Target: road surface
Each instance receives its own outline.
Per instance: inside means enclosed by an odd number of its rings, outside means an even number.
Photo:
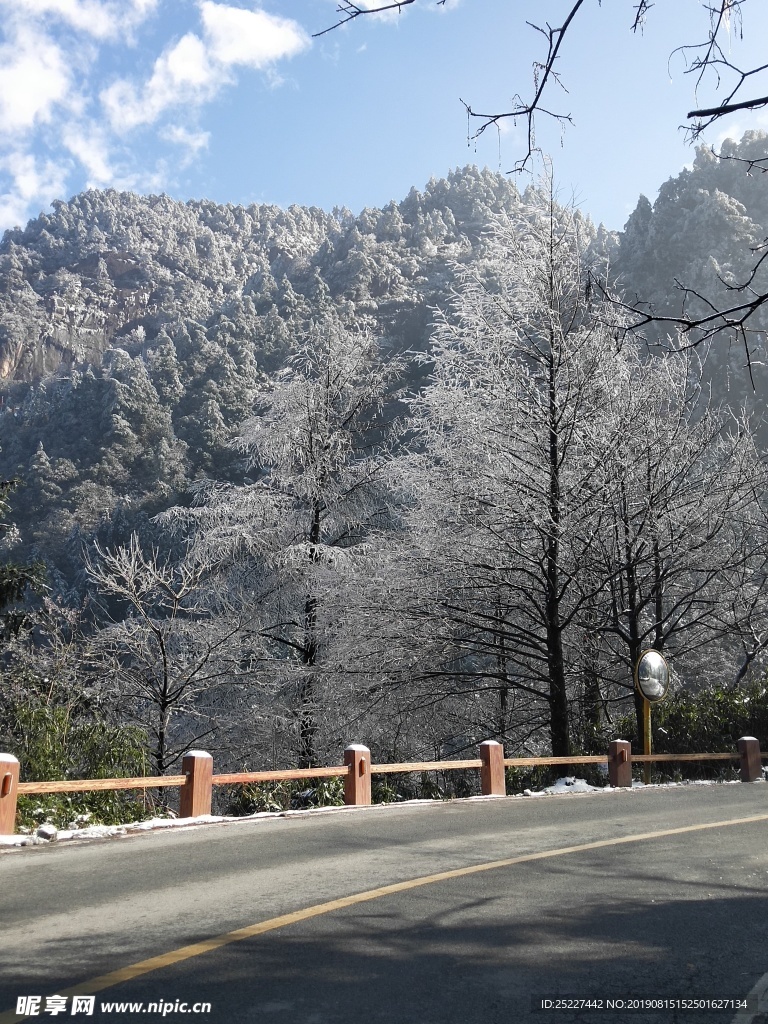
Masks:
[[[39,995],[38,1019],[149,1020],[307,1024],[496,1024],[606,1021],[610,1024],[733,1021],[737,1010],[688,1009],[692,1000],[743,999],[768,971],[768,783],[389,806],[213,825],[79,844],[14,849],[0,855],[0,1024],[16,1019],[16,999]],[[689,1002],[639,1013],[629,1009],[633,997]],[[95,1012],[72,1015],[74,996],[93,994]],[[737,1019],[766,1024],[768,1016],[751,1009]],[[598,1001],[593,1006],[557,1008],[567,999]],[[150,1001],[165,1005],[164,1016],[146,1011]],[[111,1012],[101,1008],[106,1003],[135,1005]],[[53,1015],[55,994],[65,1012]],[[549,999],[551,1009],[533,1010]]]

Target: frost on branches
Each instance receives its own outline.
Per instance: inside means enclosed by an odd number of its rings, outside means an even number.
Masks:
[[[257,661],[261,693],[272,695],[268,714],[293,734],[300,768],[317,763],[319,717],[327,733],[330,722],[346,723],[340,681],[355,669],[354,631],[343,627],[349,611],[345,591],[349,578],[368,557],[367,536],[374,526],[385,526],[391,517],[391,499],[382,476],[398,434],[392,415],[401,363],[383,357],[375,340],[364,331],[349,330],[332,317],[313,323],[297,352],[257,401],[255,415],[244,423],[235,445],[246,457],[250,479],[239,487],[207,481],[198,486],[195,508],[173,510],[169,519],[190,532],[197,557],[214,559],[226,580],[231,599],[246,610],[248,641]]]
[[[753,481],[762,475],[747,422],[714,409],[700,389],[697,368],[690,356],[643,354],[595,298],[589,282],[607,275],[592,247],[592,231],[579,215],[557,206],[549,189],[529,190],[520,221],[500,223],[479,269],[460,271],[453,307],[438,317],[434,338],[432,380],[413,406],[422,450],[402,473],[412,493],[409,614],[413,633],[426,632],[444,645],[444,659],[421,674],[421,699],[428,703],[439,690],[443,706],[462,706],[476,730],[524,747],[547,729],[553,755],[568,755],[574,742],[587,748],[616,700],[624,700],[631,689],[631,666],[639,648],[652,645],[688,657],[723,640],[723,622],[739,635],[732,602],[734,572],[759,578],[764,527]]]
[[[169,588],[193,580],[194,593],[160,616],[151,610],[152,590],[121,594],[134,613],[108,635],[123,645],[115,662],[125,669],[127,647],[139,636],[169,649],[169,680],[190,679],[179,695],[177,722],[207,707],[221,746],[237,753],[240,764],[276,760],[305,767],[335,759],[349,740],[365,741],[382,761],[451,756],[492,735],[519,753],[603,751],[615,716],[632,707],[632,668],[641,650],[652,645],[669,656],[677,678],[742,680],[767,647],[765,480],[748,417],[711,401],[704,348],[644,349],[604,303],[611,274],[599,232],[579,214],[560,206],[547,185],[529,191],[478,245],[478,260],[454,266],[454,300],[436,315],[430,348],[417,373],[359,326],[353,329],[329,303],[292,326],[298,337],[295,354],[257,395],[252,416],[242,424],[232,450],[241,461],[239,483],[198,480],[191,505],[159,517],[184,543],[172,572],[124,551],[93,579],[117,597],[116,571]],[[184,645],[203,654],[212,677],[180,675]]]

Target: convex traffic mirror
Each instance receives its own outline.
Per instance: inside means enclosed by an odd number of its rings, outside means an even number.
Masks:
[[[638,660],[635,672],[635,684],[642,695],[648,702],[657,702],[665,698],[669,685],[669,668],[665,659],[658,651],[651,649],[645,651]]]

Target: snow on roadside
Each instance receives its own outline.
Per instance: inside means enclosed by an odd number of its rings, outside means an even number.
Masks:
[[[95,825],[59,830],[49,823],[42,823],[33,834],[0,835],[0,847],[16,847],[36,845],[48,845],[53,842],[106,839],[172,828],[193,828],[204,824],[230,823],[287,817],[298,817],[322,813],[358,810],[353,807],[318,807],[274,812],[258,812],[247,816],[211,815],[194,818],[155,818],[141,822],[107,826]],[[535,791],[529,790],[507,797],[514,799],[536,798],[591,793],[627,793],[628,789],[614,789],[609,786],[592,786],[583,779],[569,776],[560,779],[551,786]],[[740,785],[739,781],[725,782],[710,780],[688,780],[681,782],[672,782],[647,785],[638,781],[633,781],[632,790],[664,788],[676,788],[687,786]],[[379,804],[374,807],[402,807],[417,804],[439,806],[442,801],[420,799],[389,804]],[[472,797],[471,800],[484,799],[500,799],[497,797]],[[765,770],[768,782],[768,767]]]

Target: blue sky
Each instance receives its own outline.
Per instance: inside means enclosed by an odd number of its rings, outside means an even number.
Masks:
[[[90,187],[166,193],[179,199],[208,198],[218,202],[296,204],[325,208],[379,206],[468,162],[507,172],[524,150],[523,127],[509,123],[469,144],[461,97],[477,110],[506,110],[514,93],[531,94],[532,61],[543,56],[544,41],[524,20],[557,25],[572,4],[563,0],[540,0],[528,4],[506,0],[421,0],[398,15],[364,18],[318,39],[311,36],[335,21],[333,0],[0,0],[0,228],[23,224],[51,202]],[[635,0],[587,1],[568,36],[560,66],[565,91],[549,96],[553,109],[573,115],[574,125],[564,129],[540,117],[536,142],[552,157],[557,183],[597,221],[621,229],[641,192],[653,199],[660,184],[694,158],[679,127],[696,100],[683,55],[669,56],[674,47],[706,39],[707,17],[700,0],[656,0],[641,35],[630,32]],[[766,60],[760,46],[768,37],[768,4],[754,0],[744,5],[744,39],[732,25],[730,59],[747,68]],[[723,120],[708,141],[715,145],[750,128],[768,128],[768,113],[760,111]],[[710,106],[721,99],[706,80],[697,100]],[[765,82],[756,82],[752,94],[766,94]]]

